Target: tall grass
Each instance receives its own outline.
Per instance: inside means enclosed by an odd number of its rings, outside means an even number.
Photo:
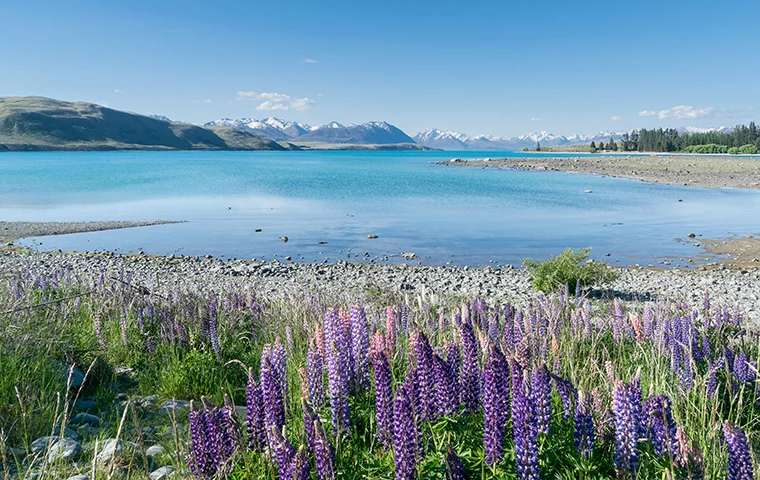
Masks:
[[[169,449],[166,458],[184,477],[191,475],[187,464],[191,443],[186,410],[168,416],[140,406],[141,397],[156,394],[160,400],[186,399],[198,404],[202,396],[221,406],[226,394],[235,404],[245,406],[249,367],[260,379],[264,346],[281,343],[286,351],[287,415],[283,432],[295,449],[307,442],[302,406],[303,379],[300,370],[307,366],[307,355],[326,328],[325,314],[348,318],[344,313],[331,313],[333,308],[351,309],[357,299],[313,292],[274,302],[250,292],[220,292],[202,288],[165,290],[147,293],[125,274],[116,279],[103,274],[90,278],[78,272],[28,272],[0,289],[0,429],[3,445],[27,450],[34,439],[44,435],[59,435],[73,415],[76,398],[94,397],[104,425],[96,431],[79,428],[85,450],[78,464],[45,465],[44,457],[18,452],[4,455],[3,473],[18,472],[23,476],[38,468],[50,478],[76,471],[92,472],[95,441],[117,436],[140,445],[159,443]],[[541,478],[608,478],[633,474],[640,478],[697,478],[674,453],[657,455],[647,435],[639,437],[640,463],[634,472],[622,472],[615,462],[616,430],[612,407],[615,382],[640,379],[643,401],[651,395],[666,395],[671,399],[674,422],[686,432],[690,446],[701,451],[704,478],[724,478],[729,464],[721,427],[727,419],[747,433],[754,452],[759,430],[756,361],[760,353],[756,335],[744,328],[732,308],[708,304],[689,306],[675,298],[645,305],[591,300],[564,290],[553,296],[538,295],[530,304],[511,304],[508,298],[473,299],[390,295],[363,301],[368,333],[389,341],[389,329],[396,330],[396,340],[390,353],[392,388],[395,393],[420,363],[417,346],[423,333],[435,352],[448,361],[446,344],[462,346],[464,325],[470,325],[477,341],[477,368],[481,374],[494,347],[527,373],[546,365],[553,377],[596,399],[592,414],[596,431],[593,451],[587,458],[574,447],[574,418],[579,396],[572,396],[568,416],[559,389],[552,387],[550,433],[537,435]],[[468,413],[460,403],[454,414],[413,419],[421,437],[414,468],[420,478],[445,478],[448,448],[461,460],[469,478],[516,478],[518,468],[511,419],[507,419],[503,458],[491,466],[485,461],[483,408],[479,406]],[[314,409],[333,446],[336,478],[394,478],[395,447],[381,445],[377,430],[374,382],[366,389],[351,387],[349,398],[350,428],[339,434],[333,431],[330,400]],[[228,474],[229,478],[278,478],[278,465],[270,454],[246,450],[243,426]],[[118,468],[131,478],[145,478],[144,460],[139,450],[129,461],[94,468],[102,476]],[[82,389],[67,388],[70,365],[88,372]],[[745,375],[736,359],[740,351],[749,357]],[[313,471],[316,457],[310,452],[309,461]],[[324,388],[330,390],[325,371]]]

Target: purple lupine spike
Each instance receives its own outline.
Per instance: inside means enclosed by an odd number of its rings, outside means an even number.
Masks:
[[[102,329],[101,312],[102,311],[98,310],[93,314],[93,327],[99,344],[101,348],[106,349],[106,344]]]
[[[460,370],[460,351],[458,346],[455,342],[451,342],[446,345],[446,356],[447,362],[454,376],[455,381],[458,383],[459,376]]]
[[[263,401],[265,408],[265,423],[268,430],[273,426],[281,429],[285,424],[285,412],[281,386],[277,371],[272,366],[269,358],[264,358],[262,361],[260,377],[261,377],[261,388]]]
[[[542,433],[548,435],[550,432],[551,408],[551,385],[549,372],[546,365],[534,369],[532,376],[532,384],[531,388],[532,402],[535,408],[536,421],[539,435]]]
[[[280,338],[277,337],[274,344],[271,346],[270,355],[270,360],[272,367],[276,369],[278,381],[282,390],[282,396],[284,400],[284,407],[286,411],[288,409],[289,389],[287,378],[287,357],[286,350]]]
[[[646,436],[653,446],[656,455],[671,455],[675,454],[677,449],[676,426],[672,416],[670,399],[664,395],[652,396],[648,398],[643,407],[643,418],[646,431]]]
[[[319,422],[319,418],[314,412],[308,401],[304,398],[302,398],[302,407],[304,426],[305,434],[306,432],[307,446],[311,452],[315,452],[316,434],[315,421]]]
[[[407,381],[397,389],[394,401],[394,415],[393,436],[395,471],[395,480],[414,480],[416,471],[416,460],[418,452],[418,435],[414,412],[413,401],[411,397],[411,382],[408,376]]]
[[[417,397],[420,407],[417,413],[422,420],[431,420],[436,417],[437,410],[436,405],[435,384],[435,378],[433,362],[433,351],[427,338],[422,332],[418,332],[413,338],[414,350],[416,359],[415,366],[416,364]]]
[[[516,468],[518,476],[521,480],[540,480],[539,454],[537,440],[537,427],[533,413],[534,409],[531,403],[530,395],[528,391],[529,383],[525,377],[523,369],[517,361],[511,361],[512,389],[512,401],[511,406]]]
[[[386,450],[391,446],[392,442],[393,414],[393,403],[391,371],[386,352],[380,352],[374,356],[374,370],[376,413],[377,429],[378,439]]]
[[[461,402],[465,405],[467,413],[472,413],[478,409],[480,400],[480,395],[482,386],[481,371],[478,362],[479,353],[477,341],[472,326],[468,323],[463,322],[461,328],[463,348],[462,349],[462,364],[460,376],[460,384]]]
[[[224,399],[223,406],[217,410],[218,420],[221,426],[222,452],[227,468],[232,467],[228,460],[236,453],[240,437],[240,427],[234,404],[228,395],[224,393]]]
[[[262,395],[261,387],[254,377],[252,368],[248,371],[248,382],[246,388],[246,428],[248,435],[248,445],[250,450],[257,452],[262,452],[266,446],[265,411]]]
[[[638,435],[641,427],[638,423],[640,416],[636,411],[636,405],[633,401],[635,387],[618,380],[613,390],[613,409],[615,420],[615,438],[616,442],[615,461],[615,467],[619,474],[629,474],[635,478],[639,460]]]
[[[745,382],[750,381],[749,370],[749,366],[747,356],[741,349],[738,354],[734,357],[734,361],[733,370],[737,378],[741,382]]]
[[[576,395],[576,389],[570,380],[560,377],[556,375],[552,375],[553,382],[556,389],[560,396],[563,405],[564,411],[563,415],[566,419],[571,417],[574,414],[573,405]]]
[[[311,470],[304,445],[302,445],[294,456],[292,468],[293,480],[311,480]]]
[[[509,379],[509,372],[506,359],[498,348],[492,346],[483,374],[484,442],[486,462],[492,467],[502,460],[504,455],[504,438],[507,415],[504,400],[508,395],[507,383]]]
[[[220,353],[220,346],[218,334],[217,302],[215,297],[211,299],[209,306],[209,316],[208,321],[209,337],[213,351],[218,357]]]
[[[338,347],[334,341],[327,348],[328,352],[327,359],[328,381],[328,388],[332,418],[333,430],[337,437],[344,431],[349,429],[350,425],[348,394],[348,382],[345,358],[345,351],[339,351]]]
[[[294,474],[293,469],[296,452],[294,448],[284,436],[284,426],[282,431],[277,426],[271,425],[270,429],[271,447],[277,464],[279,477],[282,480],[294,478]]]
[[[318,478],[321,480],[335,480],[335,454],[333,446],[330,442],[323,426],[319,419],[315,418],[313,424],[315,432],[315,445],[314,447],[315,463]]]
[[[202,417],[205,430],[205,443],[204,447],[207,457],[207,461],[214,473],[220,470],[224,462],[224,454],[222,448],[222,427],[219,423],[219,419],[217,416],[217,407],[203,396],[202,398],[203,410]]]
[[[753,477],[753,471],[752,456],[746,436],[743,430],[731,422],[725,421],[722,428],[725,439],[728,452],[728,473],[727,480],[751,480]]]
[[[435,378],[435,396],[437,411],[438,415],[449,415],[454,414],[459,405],[459,394],[455,375],[449,363],[436,354],[433,359],[433,363]]]
[[[594,446],[595,433],[594,424],[592,416],[592,408],[590,396],[584,392],[579,392],[578,399],[575,410],[574,425],[574,444],[578,452],[587,459],[593,450]]]
[[[307,355],[307,379],[310,403],[317,409],[321,408],[324,403],[324,376],[323,372],[324,366],[324,361],[316,343],[312,342]]]
[[[350,311],[350,329],[351,345],[354,362],[354,369],[355,387],[359,390],[364,391],[368,390],[370,381],[369,374],[369,359],[368,354],[370,341],[365,312],[363,308],[359,305],[354,305]]]
[[[200,479],[205,479],[210,478],[211,473],[210,462],[206,449],[206,436],[204,420],[204,416],[202,410],[198,410],[195,403],[191,401],[188,419],[190,436],[190,451],[188,455],[187,461],[194,476]]]
[[[445,462],[446,466],[446,480],[467,480],[466,472],[463,464],[460,458],[456,454],[449,444],[447,447],[447,453]]]

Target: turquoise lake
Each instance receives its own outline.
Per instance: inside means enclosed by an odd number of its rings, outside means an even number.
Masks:
[[[322,152],[170,152],[0,153],[0,220],[57,221],[166,219],[187,221],[179,224],[28,239],[21,243],[45,250],[108,250],[156,254],[211,255],[224,258],[280,259],[291,255],[294,261],[368,261],[388,255],[388,262],[404,261],[398,254],[413,251],[423,264],[456,265],[519,264],[524,257],[546,258],[568,247],[592,247],[594,257],[621,264],[649,264],[665,258],[699,254],[700,248],[675,241],[691,232],[713,238],[760,233],[760,191],[663,186],[631,180],[552,172],[535,172],[439,166],[432,163],[458,156],[469,158],[531,155],[511,152]]]

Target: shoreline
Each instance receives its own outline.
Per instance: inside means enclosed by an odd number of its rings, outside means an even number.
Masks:
[[[181,221],[161,220],[152,220],[150,221],[95,221],[73,222],[39,222],[17,221],[0,221],[0,246],[4,243],[9,244],[23,238],[47,236],[100,231],[142,227],[149,226],[182,223]]]
[[[227,261],[195,257],[153,256],[143,254],[38,252],[23,248],[11,249],[0,249],[0,282],[6,282],[30,268],[51,275],[56,272],[74,271],[96,279],[101,274],[117,278],[127,275],[135,288],[147,288],[163,294],[173,294],[176,289],[195,291],[252,291],[272,299],[280,299],[311,292],[352,301],[403,296],[464,297],[480,296],[527,304],[534,296],[528,271],[510,266],[474,268],[466,266],[380,265],[340,261],[331,264],[264,262],[248,260]],[[725,267],[703,270],[660,269],[639,267],[619,268],[620,278],[606,287],[592,291],[594,297],[616,297],[637,301],[649,301],[666,298],[700,302],[707,290],[718,301],[728,305],[740,304],[745,307],[748,320],[760,326],[760,270],[736,270]]]
[[[703,155],[583,155],[567,157],[548,156],[501,158],[497,159],[448,161],[435,163],[439,165],[467,167],[501,168],[531,171],[549,171],[588,174],[630,179],[662,184],[711,188],[727,188],[760,189],[760,158],[731,156]]]

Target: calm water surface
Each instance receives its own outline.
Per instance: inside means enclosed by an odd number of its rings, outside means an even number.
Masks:
[[[624,264],[651,263],[668,256],[695,255],[700,249],[675,241],[691,232],[714,238],[760,232],[760,192],[731,189],[706,189],[655,185],[637,181],[552,172],[531,172],[438,166],[430,162],[451,159],[453,152],[91,152],[83,153],[0,153],[0,220],[44,221],[186,219],[182,224],[28,239],[21,243],[42,249],[142,251],[153,254],[212,255],[216,257],[272,259],[290,255],[297,261],[341,260],[368,261],[371,257],[414,252],[424,264],[518,264],[524,257],[547,257],[567,247],[593,246],[593,256]],[[510,152],[456,152],[464,158],[530,155]],[[368,233],[380,236],[375,240],[367,240]],[[402,261],[397,255],[388,261]]]

